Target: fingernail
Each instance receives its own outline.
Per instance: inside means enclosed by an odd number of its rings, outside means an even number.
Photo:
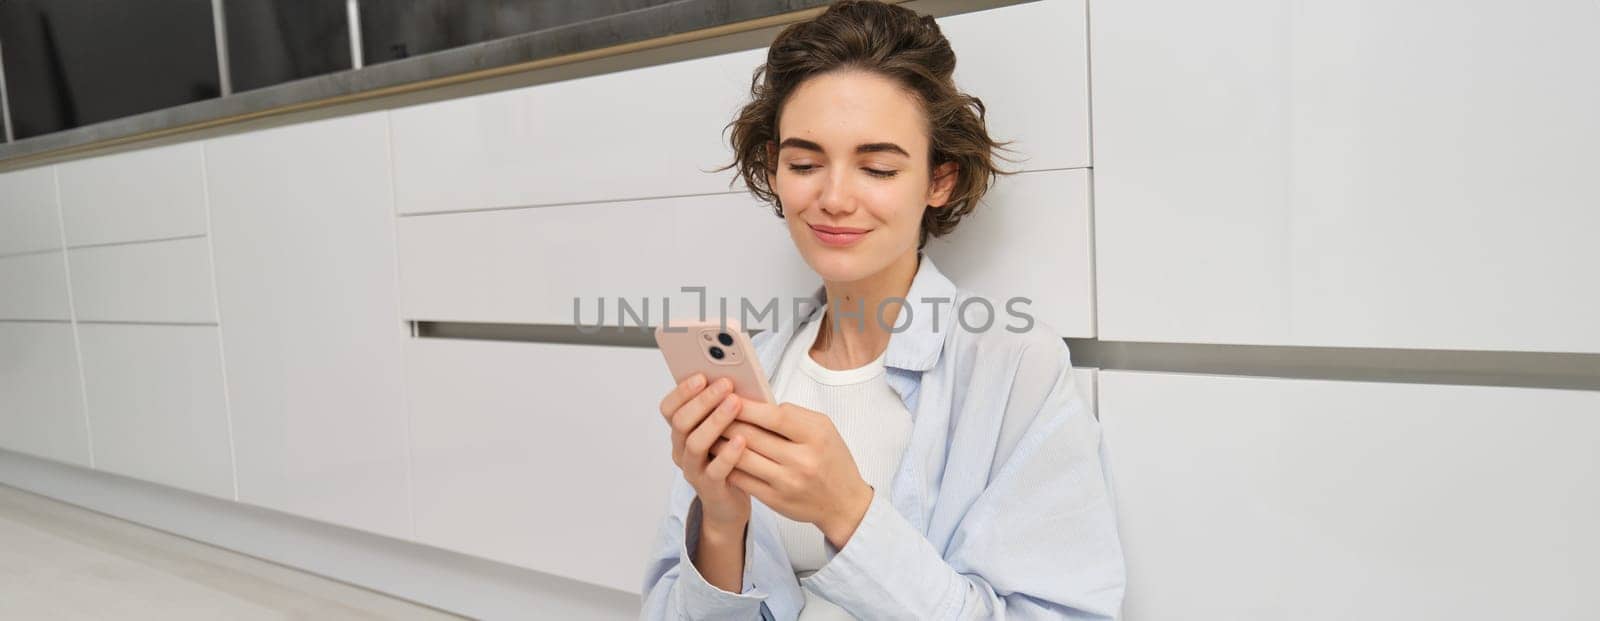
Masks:
[[[706,380],[704,376],[700,374],[696,374],[690,378],[689,385],[691,389],[698,390],[704,386]]]
[[[732,384],[731,379],[723,378],[718,381],[718,389],[726,391],[727,390],[731,390]]]

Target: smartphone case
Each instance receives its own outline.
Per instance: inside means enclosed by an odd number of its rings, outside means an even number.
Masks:
[[[725,377],[732,380],[734,393],[744,398],[772,404],[773,398],[766,377],[750,340],[735,321],[728,320],[725,326],[719,322],[693,322],[671,325],[671,331],[667,331],[667,324],[658,325],[655,331],[656,342],[666,361],[675,383],[680,383],[697,372],[703,373],[709,382]],[[731,338],[732,345],[724,344],[718,336],[724,334]],[[713,347],[723,352],[720,359],[712,354]]]

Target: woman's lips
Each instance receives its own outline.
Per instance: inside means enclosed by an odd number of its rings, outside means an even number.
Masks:
[[[865,236],[871,229],[858,229],[842,227],[834,227],[819,225],[808,225],[819,241],[827,245],[839,247],[852,245]]]

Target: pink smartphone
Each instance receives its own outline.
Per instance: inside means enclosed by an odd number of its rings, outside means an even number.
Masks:
[[[729,319],[724,326],[718,322],[693,322],[673,325],[670,332],[665,330],[666,324],[658,325],[654,337],[676,383],[681,383],[695,373],[703,373],[710,383],[725,376],[733,382],[733,392],[743,398],[772,404],[773,398],[767,380],[750,340],[735,321]]]

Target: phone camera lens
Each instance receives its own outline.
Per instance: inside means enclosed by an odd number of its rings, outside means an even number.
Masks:
[[[722,360],[725,356],[725,352],[719,347],[714,346],[709,349],[710,355],[715,359]]]
[[[726,332],[722,332],[717,335],[718,340],[723,346],[727,346],[731,347],[734,343],[734,340],[732,336]]]

